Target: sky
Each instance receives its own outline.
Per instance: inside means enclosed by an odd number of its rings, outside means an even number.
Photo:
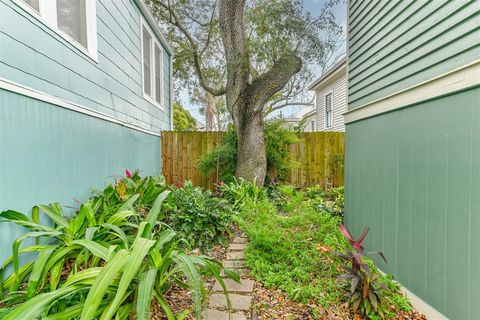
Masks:
[[[185,91],[181,93],[180,98],[182,104],[200,123],[204,124],[205,122],[204,116],[199,113],[199,105],[193,105],[190,101],[188,94],[185,89]],[[346,1],[340,0],[338,4],[333,8],[333,12],[337,21],[339,25],[343,26],[346,31],[347,12]],[[313,15],[318,15],[322,6],[327,0],[304,0],[304,10],[309,12]],[[298,112],[302,110],[297,107],[287,107],[282,110],[282,115],[289,116]]]

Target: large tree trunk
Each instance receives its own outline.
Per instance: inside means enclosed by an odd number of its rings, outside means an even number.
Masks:
[[[295,73],[300,71],[302,64],[301,59],[293,53],[285,54],[266,72],[256,78],[252,78],[250,67],[250,56],[245,34],[244,15],[245,0],[219,0],[219,24],[227,63],[226,104],[237,130],[238,148],[236,176],[263,186],[265,178],[267,167],[264,133],[263,110],[264,106],[272,96],[283,88]]]
[[[254,181],[258,185],[263,185],[265,180],[267,165],[266,153],[264,135],[264,124],[263,115],[261,112],[257,112],[243,125],[237,125],[237,138],[238,142],[237,155],[236,176],[252,182]]]

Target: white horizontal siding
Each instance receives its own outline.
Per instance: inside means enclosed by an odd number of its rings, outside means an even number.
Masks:
[[[346,74],[338,76],[326,83],[315,92],[316,106],[317,109],[316,114],[316,131],[345,131],[344,118],[343,114],[346,112],[347,100],[347,83]],[[325,95],[330,92],[332,92],[333,102],[333,124],[331,128],[326,128],[325,113]]]
[[[303,128],[303,131],[306,132],[313,132],[317,131],[317,124],[315,120],[316,120],[316,113],[313,113],[307,117],[305,117]],[[312,128],[312,120],[313,122],[313,131]]]

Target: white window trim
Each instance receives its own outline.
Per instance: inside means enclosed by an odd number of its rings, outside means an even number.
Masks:
[[[96,22],[96,0],[85,0],[87,37],[87,48],[86,48],[57,26],[56,5],[56,1],[48,0],[39,0],[39,13],[22,0],[15,0],[16,4],[43,24],[56,33],[77,49],[97,63],[98,63],[97,25]]]
[[[330,90],[324,94],[324,99],[323,97],[324,105],[325,123],[325,129],[333,128],[334,110],[333,94],[333,90]],[[330,93],[331,95],[331,126],[328,126],[327,112],[326,109],[326,98]]]
[[[158,108],[165,111],[166,110],[165,105],[164,70],[163,66],[164,62],[164,49],[156,35],[152,30],[148,24],[142,16],[140,27],[141,51],[141,56],[142,92],[143,98]],[[151,90],[151,96],[145,93],[144,74],[143,58],[144,56],[143,35],[143,31],[144,27],[150,35],[152,42],[150,48],[150,58],[151,66],[150,68],[151,72],[150,76]],[[156,93],[155,76],[156,63],[155,58],[155,45],[157,45],[160,50],[160,82],[161,98],[161,102],[158,102],[155,98]]]

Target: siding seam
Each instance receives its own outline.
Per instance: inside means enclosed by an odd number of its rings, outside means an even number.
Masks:
[[[160,133],[131,124],[120,120],[103,113],[78,104],[70,102],[24,86],[10,81],[0,77],[0,89],[6,90],[12,92],[61,107],[67,109],[113,123],[155,136],[160,136]]]

